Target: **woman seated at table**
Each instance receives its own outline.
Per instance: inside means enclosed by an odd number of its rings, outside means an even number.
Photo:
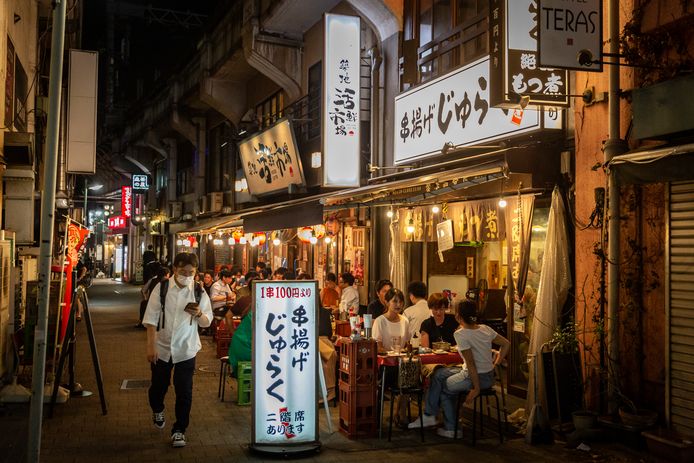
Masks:
[[[464,367],[455,367],[439,368],[433,373],[428,394],[426,399],[425,412],[423,419],[423,426],[435,426],[440,406],[443,411],[445,425],[436,432],[440,435],[449,438],[460,437],[462,431],[458,430],[458,436],[454,435],[455,423],[457,416],[456,406],[458,393],[467,391],[465,403],[471,403],[481,390],[491,388],[494,383],[494,369],[507,355],[510,345],[509,341],[487,325],[477,325],[477,310],[476,305],[473,301],[465,300],[459,304],[456,316],[462,327],[456,331],[454,335],[458,350],[464,361]],[[492,361],[492,343],[501,346],[500,354]],[[409,424],[409,428],[418,428],[421,424],[418,419]]]
[[[443,293],[432,293],[429,297],[427,302],[429,308],[432,312],[432,316],[422,322],[420,329],[420,347],[431,348],[434,342],[446,342],[455,345],[454,332],[458,329],[459,325],[454,315],[445,313],[449,306],[449,300]]]
[[[387,310],[384,314],[377,317],[373,322],[373,338],[378,342],[378,349],[381,353],[394,350],[399,351],[406,343],[410,341],[409,326],[408,319],[401,315],[405,299],[404,294],[399,289],[391,288],[385,296]]]

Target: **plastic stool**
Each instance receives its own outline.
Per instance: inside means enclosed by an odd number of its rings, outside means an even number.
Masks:
[[[226,377],[229,371],[229,367],[228,356],[220,357],[220,373],[218,391],[218,398],[220,398],[222,403],[224,400],[226,381]]]
[[[252,370],[252,362],[245,361],[243,362],[238,362],[237,381],[238,388],[237,401],[237,405],[250,405],[251,401]]]

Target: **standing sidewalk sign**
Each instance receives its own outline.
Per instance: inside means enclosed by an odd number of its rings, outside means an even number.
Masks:
[[[316,450],[320,447],[318,420],[318,379],[319,359],[317,325],[318,311],[318,287],[316,281],[252,281],[253,310],[253,351],[252,414],[251,449],[265,453],[286,454]]]

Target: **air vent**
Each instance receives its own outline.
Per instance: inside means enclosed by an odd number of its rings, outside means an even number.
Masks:
[[[5,132],[4,137],[4,153],[5,161],[8,166],[33,166],[34,160],[33,143],[34,145],[34,134],[27,132]]]

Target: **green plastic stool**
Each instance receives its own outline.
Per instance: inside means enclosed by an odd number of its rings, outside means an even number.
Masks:
[[[252,370],[252,362],[238,362],[237,382],[238,390],[237,405],[250,405],[251,403]]]

